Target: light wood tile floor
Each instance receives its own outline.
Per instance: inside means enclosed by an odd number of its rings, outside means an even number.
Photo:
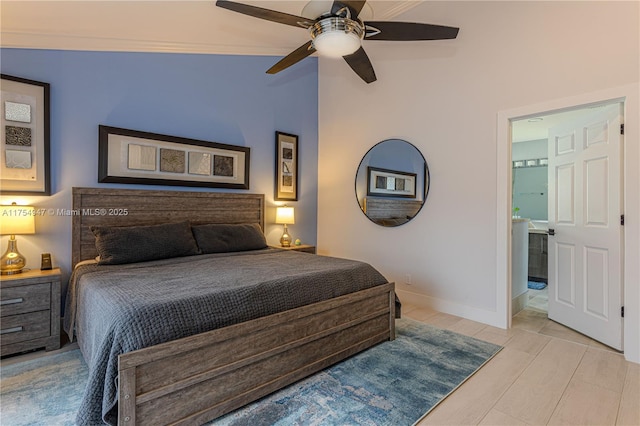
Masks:
[[[515,316],[510,330],[504,330],[447,314],[402,303],[402,316],[504,346],[504,349],[418,423],[418,425],[567,425],[640,425],[640,365],[625,361],[623,355],[574,331],[548,319],[545,312],[535,309],[525,309]]]
[[[545,313],[536,309],[525,309],[515,316],[510,330],[504,330],[451,315],[402,303],[402,316],[504,346],[497,355],[424,418],[418,425],[580,425],[619,425],[640,426],[640,365],[625,361],[621,354],[605,346],[548,319]],[[66,343],[60,350],[49,352],[39,351],[4,358],[1,362],[3,366],[77,348],[77,343]]]

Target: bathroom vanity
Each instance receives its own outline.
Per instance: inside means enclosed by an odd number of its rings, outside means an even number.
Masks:
[[[543,221],[531,221],[528,230],[529,234],[528,249],[528,279],[532,281],[543,282],[547,282],[548,278],[548,257],[547,253],[548,235],[548,229]]]

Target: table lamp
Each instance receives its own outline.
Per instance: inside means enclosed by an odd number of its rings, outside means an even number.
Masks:
[[[26,259],[18,251],[15,235],[24,234],[35,234],[35,224],[34,207],[30,206],[18,206],[15,202],[10,205],[6,205],[0,206],[0,235],[10,235],[8,247],[1,259],[0,264],[0,273],[3,275],[21,273],[26,264]]]
[[[276,208],[276,224],[284,224],[284,229],[282,237],[280,238],[280,242],[282,247],[290,247],[292,241],[291,237],[288,233],[287,224],[295,224],[294,213],[294,207],[281,206]]]

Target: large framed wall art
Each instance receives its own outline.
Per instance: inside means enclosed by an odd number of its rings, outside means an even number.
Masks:
[[[137,184],[244,189],[249,189],[250,148],[199,140],[99,125],[99,154],[98,181],[103,182]]]
[[[0,122],[0,191],[2,195],[51,195],[50,172],[50,84],[7,75],[0,74],[0,102],[2,106],[2,112]]]
[[[276,132],[276,158],[275,195],[274,199],[277,201],[298,201],[298,136],[281,132]]]
[[[416,198],[416,180],[417,174],[374,167],[369,166],[367,178],[367,196],[374,196],[399,197],[408,198]]]

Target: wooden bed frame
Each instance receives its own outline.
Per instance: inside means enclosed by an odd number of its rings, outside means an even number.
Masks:
[[[375,222],[375,221],[380,220],[413,217],[419,212],[423,204],[423,201],[387,198],[369,197],[365,197],[363,202],[364,206],[364,211],[368,218]]]
[[[395,295],[393,282],[376,287],[238,324],[119,355],[119,375],[118,416],[120,425],[147,424],[200,424],[225,414],[383,341],[395,339]],[[264,195],[256,194],[131,190],[96,188],[73,188],[72,264],[97,256],[90,225],[133,226],[188,220],[195,224],[214,223],[258,223],[264,230]]]

